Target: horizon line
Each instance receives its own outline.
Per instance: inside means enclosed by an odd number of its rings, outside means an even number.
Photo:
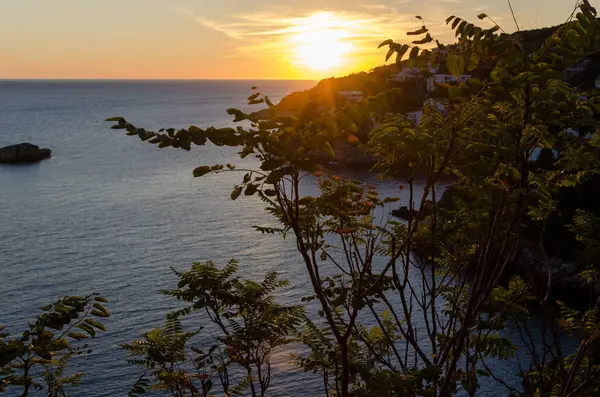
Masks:
[[[6,78],[0,77],[0,81],[316,81],[331,78],[329,77],[318,79],[311,79],[307,78],[305,79],[291,78],[287,79],[281,78],[277,79],[259,78],[238,78],[240,79],[232,78]]]

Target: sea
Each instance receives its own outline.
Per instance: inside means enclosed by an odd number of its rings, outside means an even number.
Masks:
[[[62,296],[98,293],[107,298],[111,316],[105,323],[109,331],[90,342],[91,354],[75,360],[74,369],[86,373],[80,386],[72,391],[73,396],[125,396],[143,370],[127,363],[127,355],[119,346],[141,336],[143,332],[160,325],[164,316],[178,304],[161,293],[161,289],[177,288],[173,269],[185,270],[194,262],[211,260],[220,266],[235,257],[240,263],[240,275],[256,280],[270,270],[291,281],[291,286],[280,293],[277,299],[288,304],[298,304],[311,290],[304,266],[292,242],[278,236],[262,235],[252,228],[256,225],[273,225],[273,220],[258,199],[243,197],[234,202],[229,199],[232,188],[242,176],[231,173],[194,179],[191,170],[200,165],[235,163],[239,160],[235,149],[208,146],[187,151],[171,148],[162,149],[123,134],[122,130],[111,130],[105,118],[122,115],[136,125],[150,129],[194,126],[233,126],[226,109],[232,107],[249,110],[246,101],[254,85],[276,102],[289,93],[313,87],[314,81],[22,81],[0,81],[0,147],[21,142],[29,142],[52,150],[52,158],[33,165],[0,165],[0,323],[13,334],[24,331],[40,312],[39,308]],[[278,352],[274,360],[274,375],[268,396],[323,396],[322,383],[315,375],[302,372],[290,363],[294,352]],[[368,172],[346,171],[347,175],[378,186],[383,195],[399,195],[398,182],[381,181]],[[515,360],[494,364],[496,369],[508,379],[517,371]],[[303,187],[305,194],[317,193],[316,181],[306,178]],[[489,386],[480,395],[493,395],[505,390]]]

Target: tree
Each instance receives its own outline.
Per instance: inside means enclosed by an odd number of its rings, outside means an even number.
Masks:
[[[457,77],[481,64],[494,65],[487,81],[473,78],[456,87],[450,87],[442,108],[432,101],[426,102],[420,125],[415,129],[402,114],[394,113],[384,93],[329,114],[314,114],[310,121],[299,123],[292,117],[280,116],[269,98],[258,92],[248,97],[250,103],[266,103],[269,111],[260,116],[229,108],[235,122],[248,121],[252,127],[167,129],[155,132],[136,127],[121,117],[111,118],[117,128],[158,146],[191,149],[192,144],[240,147],[240,158],[254,155],[260,163],[259,169],[247,171],[231,193],[231,199],[257,195],[280,225],[272,228],[256,227],[259,232],[292,236],[314,291],[304,299],[317,301],[320,310],[307,323],[302,339],[309,351],[297,364],[322,375],[327,396],[446,396],[459,392],[477,395],[481,377],[491,377],[511,392],[529,395],[594,395],[600,386],[596,378],[598,369],[591,355],[598,332],[599,299],[581,313],[561,303],[552,295],[552,274],[543,244],[546,222],[556,210],[556,195],[566,187],[576,185],[598,170],[600,156],[598,135],[572,134],[573,130],[595,129],[594,109],[598,104],[564,81],[562,71],[599,47],[600,25],[595,9],[584,0],[572,20],[555,31],[534,53],[525,50],[517,35],[504,34],[498,25],[486,30],[453,16],[446,21],[455,32],[458,42],[448,47],[436,43],[447,55],[444,61],[449,71]],[[365,147],[379,159],[375,169],[385,178],[403,179],[399,192],[410,208],[407,224],[376,216],[377,209],[387,211],[396,198],[380,197],[375,188],[331,173],[321,159],[336,157],[331,145],[342,140],[357,144],[356,134],[366,119],[376,124]],[[530,358],[520,369],[524,387],[520,391],[490,371],[488,362],[515,356],[516,346],[500,332],[508,321],[519,329]],[[426,26],[408,34],[421,37],[410,46],[389,40],[382,43],[400,63],[407,54],[411,64],[420,66],[441,61],[437,54],[417,47],[434,41]],[[572,228],[591,251],[598,237],[588,232],[595,219],[579,212]],[[537,148],[555,148],[551,168],[537,168],[528,160]],[[204,165],[194,169],[194,177],[238,171],[234,165]],[[531,337],[529,308],[533,303],[544,317],[539,330],[541,342]],[[301,194],[300,180],[313,177],[319,179],[320,193],[316,198]],[[565,351],[560,341],[563,329],[576,335],[581,342],[576,352]],[[449,175],[453,178],[452,188],[441,206],[439,189]],[[524,259],[530,251],[544,260],[534,266]],[[520,267],[519,275],[507,273],[511,265]],[[415,190],[417,180],[425,184],[422,192]],[[583,271],[594,283],[593,272]],[[424,214],[427,201],[430,214]]]
[[[220,270],[211,262],[194,264],[190,270],[183,273],[175,272],[179,279],[178,289],[165,291],[165,295],[174,297],[190,305],[167,315],[165,328],[158,328],[144,334],[143,338],[123,346],[132,356],[142,358],[130,360],[134,364],[140,365],[150,372],[153,382],[152,389],[168,390],[174,397],[195,396],[208,396],[213,389],[213,383],[218,379],[222,392],[226,395],[238,394],[249,389],[252,396],[264,396],[270,385],[271,377],[271,355],[274,350],[293,341],[297,329],[305,316],[301,306],[284,306],[276,303],[273,293],[290,284],[286,281],[280,281],[275,272],[269,272],[261,282],[240,279],[236,274],[238,265],[236,261],[232,261]],[[204,313],[220,334],[206,350],[193,345],[193,338],[200,334],[202,329],[184,333],[180,317],[200,313]],[[142,392],[146,389],[143,384],[137,383],[132,390],[136,393]],[[241,379],[234,384],[236,378]]]

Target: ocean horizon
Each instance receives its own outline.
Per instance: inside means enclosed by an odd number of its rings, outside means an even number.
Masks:
[[[265,81],[266,82],[316,82],[320,80],[306,79],[251,79],[253,78],[239,79],[211,78],[197,78],[193,79],[183,78],[82,78],[84,79],[76,78],[0,78],[0,82],[22,81],[41,82],[47,81],[66,82],[88,82],[90,81],[109,82],[113,81],[118,82],[137,82],[135,81],[146,82],[162,81],[169,82],[186,81],[191,82],[214,81],[257,82]]]

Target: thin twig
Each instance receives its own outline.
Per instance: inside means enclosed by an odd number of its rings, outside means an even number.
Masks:
[[[513,9],[512,5],[511,0],[507,0],[507,2],[511,12],[511,14],[515,23],[518,32],[519,30],[520,32],[520,28],[517,21],[516,16]]]

